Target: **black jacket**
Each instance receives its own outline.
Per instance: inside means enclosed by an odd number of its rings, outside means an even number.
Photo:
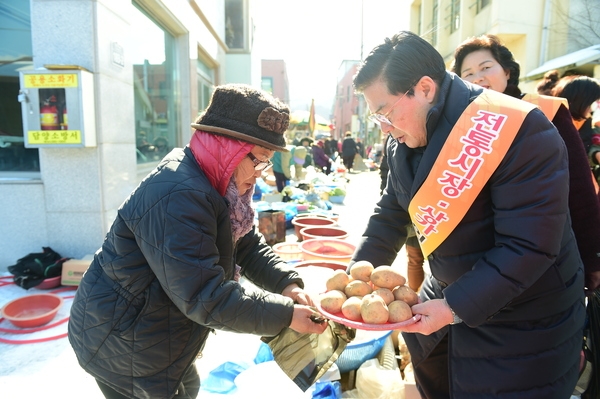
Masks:
[[[450,357],[451,395],[458,398],[484,394],[492,397],[565,398],[577,379],[577,361],[581,344],[583,320],[583,280],[582,265],[571,228],[568,207],[568,171],[566,149],[556,129],[538,109],[529,113],[508,152],[465,216],[452,233],[428,258],[433,278],[426,280],[421,292],[421,301],[444,297],[464,323],[444,328],[432,335],[404,334],[414,365],[418,367],[442,338],[448,333]],[[389,179],[388,185],[367,227],[353,260],[367,260],[376,265],[391,264],[406,239],[406,226],[409,222],[408,205],[426,178],[454,124],[467,106],[483,90],[449,73],[441,86],[439,103],[430,111],[427,121],[428,145],[414,150],[394,140],[388,148]],[[494,392],[485,384],[491,379],[502,381],[502,389]],[[535,382],[530,377],[531,370],[537,370]],[[520,377],[523,370],[528,370],[527,378]],[[561,359],[551,363],[547,359]]]
[[[290,271],[254,228],[234,246],[227,202],[211,185],[190,150],[174,149],[139,186],[119,209],[117,217],[79,287],[72,306],[69,324],[69,339],[82,367],[96,378],[128,397],[143,398],[172,398],[185,371],[196,358],[211,330],[215,329],[269,336],[274,336],[290,324],[293,312],[292,299],[264,291],[248,292],[233,279],[236,263],[242,267],[242,274],[257,285],[269,291],[279,293],[288,285],[294,282],[303,286],[296,272]]]

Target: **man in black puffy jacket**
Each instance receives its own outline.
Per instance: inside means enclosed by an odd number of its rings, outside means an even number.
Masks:
[[[401,32],[373,49],[353,79],[356,90],[364,95],[372,119],[395,138],[387,148],[389,171],[388,183],[353,257],[353,262],[367,260],[375,266],[391,264],[407,238],[407,225],[413,221],[432,273],[420,289],[420,303],[411,307],[418,321],[401,329],[410,352],[418,388],[423,398],[569,398],[578,379],[585,312],[583,288],[583,269],[570,223],[568,207],[568,160],[565,146],[556,129],[540,110],[520,100],[467,83],[445,69],[443,58],[428,42],[409,32]],[[470,200],[466,206],[454,207],[464,197]],[[490,118],[483,128],[478,118]]]

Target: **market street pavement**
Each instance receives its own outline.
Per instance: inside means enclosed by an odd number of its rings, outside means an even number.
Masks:
[[[66,337],[47,342],[23,344],[10,344],[0,343],[0,397],[9,399],[18,398],[28,399],[47,398],[81,399],[99,399],[103,398],[93,378],[81,369]],[[334,210],[340,215],[339,224],[350,232],[349,241],[357,242],[363,231],[369,216],[372,212],[379,195],[379,173],[375,171],[367,171],[346,175],[350,180],[346,188],[347,193],[344,204],[334,204]],[[201,376],[204,380],[210,371],[227,361],[238,361],[242,359],[252,359],[259,344],[258,337],[230,333],[218,332],[210,335],[202,358],[196,362]],[[1,332],[0,337],[6,340],[22,340],[41,339],[66,333],[66,322],[58,326],[47,330],[24,335]],[[34,293],[40,290],[32,289],[26,291],[14,285],[0,286],[0,306],[17,297]],[[70,301],[66,299],[65,304],[54,320],[57,321],[68,316]],[[406,270],[406,254],[402,250],[395,263]],[[0,324],[1,329],[10,329],[15,327],[3,320]],[[202,391],[199,398],[211,397]],[[274,384],[271,382],[269,390],[275,392]],[[62,295],[73,294],[72,290]],[[257,385],[265,383],[257,381]]]

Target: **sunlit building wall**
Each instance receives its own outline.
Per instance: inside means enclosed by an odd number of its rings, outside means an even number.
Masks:
[[[43,246],[49,246],[65,257],[78,258],[94,253],[100,246],[122,202],[164,155],[173,148],[186,146],[193,132],[190,125],[205,108],[216,85],[232,82],[251,84],[259,89],[261,84],[260,59],[252,53],[253,31],[250,0],[173,1],[151,0],[84,0],[72,1],[50,0],[5,0],[0,3],[0,156],[0,270],[31,252],[41,252]],[[36,148],[25,148],[19,91],[19,71],[43,68],[49,65],[67,65],[89,71],[93,77],[94,146],[75,148],[47,145]]]
[[[261,81],[262,89],[270,93],[275,97],[287,104],[290,102],[289,89],[289,84],[285,60],[262,60],[261,73]]]
[[[562,63],[554,64],[548,62],[559,57],[575,53],[576,51],[600,44],[599,30],[600,22],[600,15],[597,11],[598,0],[414,0],[411,5],[410,29],[430,42],[442,55],[448,67],[452,65],[454,49],[466,38],[486,34],[493,34],[499,37],[511,51],[521,67],[521,89],[525,91],[535,90],[535,85],[548,69],[544,70],[544,65],[560,65],[559,72],[579,73],[598,77],[600,73],[597,66],[600,53],[598,48],[597,55],[580,59],[576,55]]]

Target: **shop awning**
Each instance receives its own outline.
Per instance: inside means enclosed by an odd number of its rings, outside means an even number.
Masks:
[[[529,80],[541,78],[546,72],[555,69],[559,70],[573,68],[590,63],[600,63],[600,44],[598,44],[555,58],[546,62],[541,66],[529,72],[525,77]]]

